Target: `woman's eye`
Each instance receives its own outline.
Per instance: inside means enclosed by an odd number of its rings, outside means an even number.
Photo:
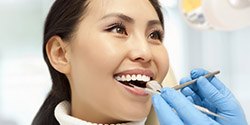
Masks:
[[[115,28],[111,31],[115,33],[123,34],[127,35],[125,28],[121,27],[113,27]]]
[[[160,32],[162,31],[156,31],[152,32],[149,36],[149,38],[154,40],[158,40],[162,41],[163,37],[162,33]]]
[[[109,29],[108,27],[107,31],[120,34],[124,35],[128,35],[125,27],[123,24],[116,24],[112,25]]]

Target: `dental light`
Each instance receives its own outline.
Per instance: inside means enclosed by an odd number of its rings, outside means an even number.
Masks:
[[[180,0],[179,3],[179,7],[185,20],[188,24],[189,25],[194,28],[203,30],[210,29],[226,31],[236,30],[242,28],[244,28],[250,26],[250,0]]]

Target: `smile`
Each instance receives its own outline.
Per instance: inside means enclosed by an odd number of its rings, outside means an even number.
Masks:
[[[123,87],[131,93],[137,95],[143,96],[147,96],[149,94],[141,90],[137,89],[131,86],[131,84],[142,88],[146,88],[146,83],[154,79],[153,78],[154,74],[149,70],[129,70],[125,71],[118,73],[114,75],[114,79],[119,83],[122,84]]]
[[[150,81],[151,79],[150,77],[145,75],[139,74],[132,74],[134,75],[129,75],[115,76],[115,79],[121,83],[125,85],[133,84],[133,85],[144,88],[146,87],[146,83]]]

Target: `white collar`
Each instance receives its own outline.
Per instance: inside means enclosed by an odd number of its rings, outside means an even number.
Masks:
[[[60,124],[61,125],[103,125],[103,124],[98,124],[85,121],[82,120],[71,116],[69,115],[70,113],[70,103],[67,101],[63,101],[61,102],[57,105],[55,109],[54,114],[57,120]],[[110,124],[113,125],[145,125],[146,118],[145,120],[144,118],[144,120],[136,122],[132,122],[119,124]],[[105,124],[104,125],[108,125],[109,124]]]

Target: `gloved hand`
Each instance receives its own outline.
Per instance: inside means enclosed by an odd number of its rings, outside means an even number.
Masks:
[[[197,83],[189,86],[182,89],[181,93],[169,88],[163,88],[160,95],[154,95],[152,99],[154,108],[156,112],[161,125],[194,125],[192,124],[199,125],[247,125],[247,123],[243,111],[241,107],[230,91],[215,77],[212,77],[207,79],[202,76],[208,73],[208,72],[202,69],[196,69],[191,71],[191,78],[185,78],[181,80],[181,84],[196,78],[198,78]],[[224,118],[213,117],[202,113],[193,106],[193,103],[205,107],[214,112],[224,117]]]

